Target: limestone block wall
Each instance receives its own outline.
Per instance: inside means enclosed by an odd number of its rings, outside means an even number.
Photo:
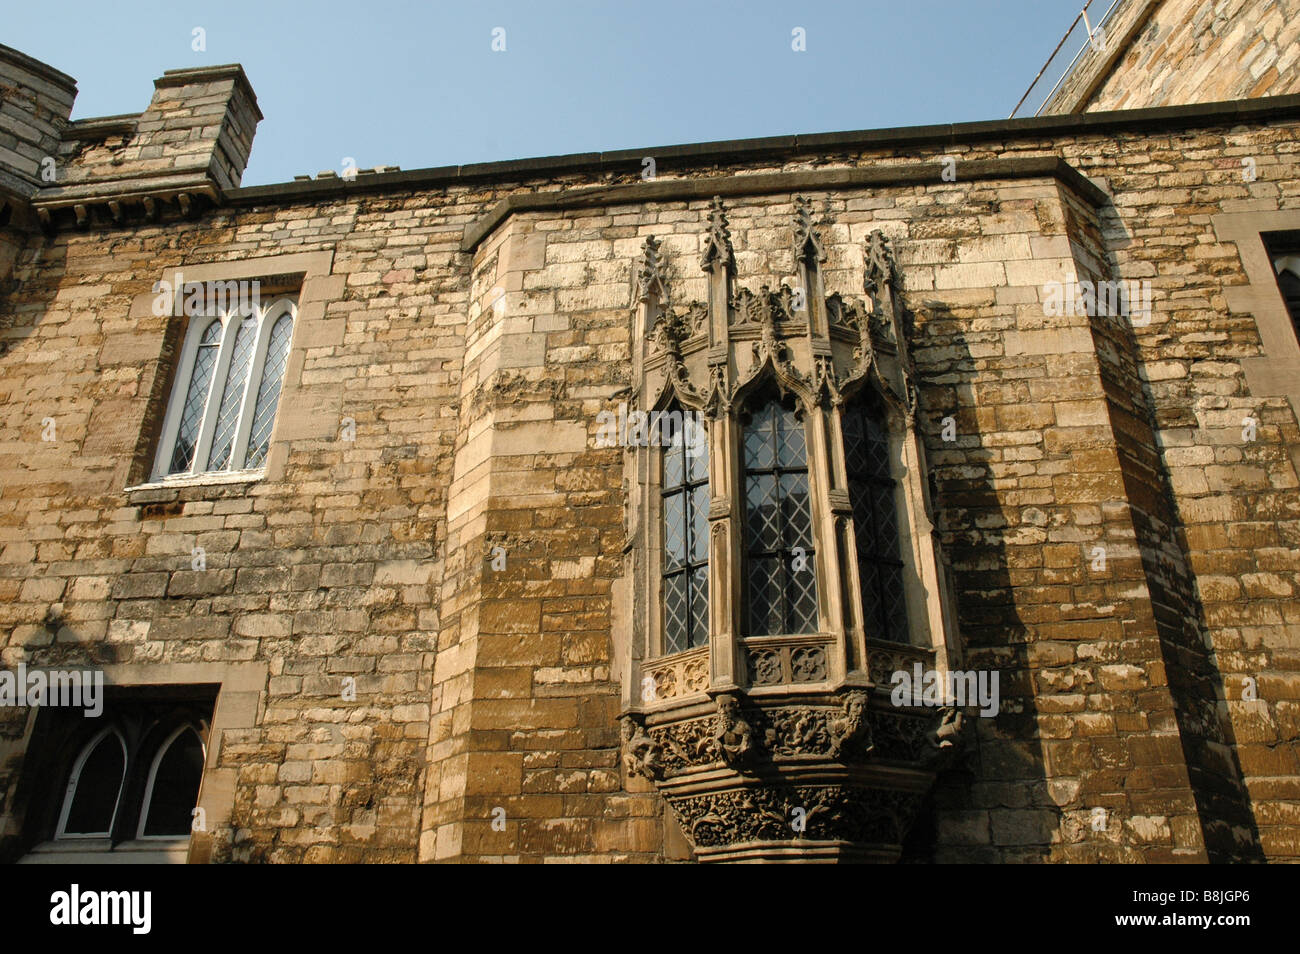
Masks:
[[[1004,709],[943,782],[908,852],[949,860],[1300,858],[1300,496],[1295,405],[1246,373],[1264,355],[1256,318],[1235,293],[1248,286],[1253,238],[1222,232],[1222,216],[1299,214],[1295,117],[1017,133],[994,129],[937,142],[827,142],[698,166],[660,162],[661,181],[640,185],[640,158],[607,167],[484,172],[413,185],[236,192],[199,220],[31,232],[0,298],[0,652],[4,665],[152,665],[261,662],[268,668],[253,723],[225,732],[209,763],[234,777],[231,815],[210,833],[213,860],[653,860],[680,857],[661,805],[641,782],[627,782],[617,759],[624,533],[621,451],[595,447],[598,411],[615,407],[628,382],[634,259],[645,235],[661,238],[683,300],[705,296],[698,242],[710,194],[516,212],[468,247],[465,235],[505,196],[595,185],[662,189],[664,180],[910,164],[927,172],[874,185],[808,189],[828,253],[827,290],[860,295],[862,240],[874,227],[893,239],[914,316],[927,453],[969,664],[1002,671]],[[175,269],[251,270],[299,277],[302,304],[268,474],[260,483],[219,489],[131,490],[168,392],[179,324],[148,309],[153,283]],[[793,278],[789,192],[732,190],[727,198],[740,286]],[[1086,276],[1149,280],[1154,291],[1150,324],[1046,315],[1043,283]],[[0,733],[0,851],[19,845],[24,729]],[[973,161],[1058,155],[1096,182],[964,176]],[[955,182],[940,177],[944,154],[957,159]],[[189,566],[193,546],[204,546],[208,570]],[[356,700],[341,695],[342,678],[356,678]],[[1105,570],[1093,570],[1094,546],[1105,546]],[[957,420],[957,440],[945,441],[943,419]]]
[[[1127,0],[1111,17],[1106,44],[1099,49],[1087,48],[1072,73],[1044,108],[1043,113],[1086,112],[1216,102],[1300,92],[1300,76],[1295,68],[1300,52],[1300,4],[1294,0]]]

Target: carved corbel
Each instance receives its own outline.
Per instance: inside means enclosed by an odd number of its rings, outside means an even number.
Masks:
[[[843,700],[841,714],[830,719],[828,725],[828,732],[831,742],[829,752],[831,758],[840,759],[844,754],[855,753],[865,756],[869,754],[875,749],[867,713],[869,700],[866,691],[855,690],[848,693]]]
[[[940,770],[951,762],[965,746],[969,722],[961,709],[954,707],[945,707],[939,711],[935,726],[926,736],[927,748],[925,759],[927,766],[935,770]]]
[[[716,698],[717,711],[712,738],[716,756],[729,767],[739,770],[751,763],[760,751],[754,739],[754,729],[741,714],[740,703],[736,696],[725,692]]]
[[[87,227],[89,219],[88,207],[84,204],[76,204],[74,207],[74,212],[76,224],[79,228],[83,228]]]
[[[643,722],[638,718],[631,715],[624,715],[621,720],[622,753],[625,770],[629,777],[641,776],[651,780],[659,779],[663,774],[660,747],[646,732]]]
[[[143,203],[146,219],[151,222],[157,221],[158,215],[158,207],[155,199],[151,197],[144,197]]]

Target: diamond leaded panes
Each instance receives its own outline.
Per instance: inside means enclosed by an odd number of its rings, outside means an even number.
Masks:
[[[745,470],[747,610],[749,636],[811,633],[818,627],[816,580],[806,447],[803,424],[792,410],[773,397],[754,409],[745,423],[743,441]]]
[[[234,343],[216,423],[207,467],[207,471],[218,471],[228,468],[241,410],[245,397],[246,383],[257,337],[258,323],[255,318],[247,318],[240,323]]]
[[[708,523],[709,495],[707,441],[685,440],[680,428],[666,443],[662,451],[662,499],[661,503],[663,556],[663,653],[669,654],[706,644],[708,636]]]
[[[289,344],[292,333],[293,317],[287,313],[277,319],[271,330],[250,431],[245,467],[260,467],[266,459],[289,351]]]
[[[188,471],[192,464],[205,407],[207,402],[221,338],[222,325],[219,320],[213,320],[204,331],[195,355],[175,444],[167,471],[170,474]]]
[[[869,638],[906,642],[909,638],[899,544],[899,530],[896,506],[896,484],[890,472],[888,435],[881,415],[862,401],[845,407],[842,417],[842,431],[850,501],[852,508],[865,634]]]
[[[193,349],[183,402],[178,394],[173,396],[175,418],[160,454],[159,474],[174,475],[260,468],[266,461],[288,360],[294,322],[292,299],[280,299],[269,308],[256,308],[244,318],[234,313],[210,319]]]

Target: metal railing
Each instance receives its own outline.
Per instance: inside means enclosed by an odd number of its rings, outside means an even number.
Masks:
[[[1112,15],[1123,0],[1113,0],[1100,19],[1094,23],[1090,15],[1090,9],[1096,0],[1086,0],[1084,6],[1016,106],[1012,111],[1009,118],[1015,118],[1027,101],[1035,105],[1033,115],[1038,115],[1070,74],[1079,60],[1090,47],[1104,47],[1105,31]],[[1064,62],[1063,50],[1066,55],[1072,48],[1076,51],[1068,64]],[[1040,91],[1052,84],[1045,94]]]

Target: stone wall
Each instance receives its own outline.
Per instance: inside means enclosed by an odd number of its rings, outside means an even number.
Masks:
[[[1105,27],[1106,43],[1086,47],[1075,68],[1044,107],[1042,113],[1087,112],[1227,101],[1300,92],[1300,72],[1295,69],[1300,53],[1300,3],[1295,0],[1124,0]]]
[[[858,295],[864,236],[879,227],[894,241],[910,310],[939,529],[952,569],[968,665],[1001,671],[1003,712],[979,723],[975,750],[946,776],[909,853],[922,860],[1189,860],[1300,857],[1300,764],[1300,494],[1291,451],[1300,441],[1292,399],[1251,386],[1242,362],[1262,355],[1255,317],[1228,304],[1248,280],[1237,244],[1216,234],[1216,216],[1300,212],[1294,107],[1268,118],[1193,116],[1160,127],[1118,122],[1107,130],[959,128],[944,143],[841,138],[702,159],[662,159],[660,180],[640,183],[640,153],[621,162],[468,170],[415,183],[377,174],[359,191],[344,183],[232,191],[198,218],[29,232],[0,305],[0,658],[6,666],[110,664],[125,672],[190,663],[264,663],[269,671],[256,719],[216,740],[209,764],[233,777],[233,808],[209,833],[212,859],[245,861],[657,860],[684,854],[646,782],[625,779],[618,759],[619,647],[626,645],[627,608],[618,598],[625,534],[621,451],[595,447],[598,411],[615,407],[628,386],[634,258],[646,235],[656,235],[687,297],[704,297],[698,258],[712,186],[726,192],[740,286],[792,277],[791,191],[747,189],[737,174],[801,173],[827,252],[827,291]],[[267,478],[253,484],[132,491],[168,393],[179,322],[150,312],[153,284],[176,269],[300,275],[301,307]],[[1155,295],[1150,323],[1044,313],[1045,282],[1106,278],[1150,280]],[[6,851],[18,845],[23,731],[0,734]],[[1093,180],[980,171],[979,161],[1058,156]],[[553,207],[517,211],[467,240],[505,195],[552,192]],[[632,185],[616,204],[569,202],[576,189]],[[871,186],[834,184],[835,170],[898,168]],[[191,569],[192,547],[205,548],[207,570]],[[942,177],[942,156],[955,157],[955,182]]]

